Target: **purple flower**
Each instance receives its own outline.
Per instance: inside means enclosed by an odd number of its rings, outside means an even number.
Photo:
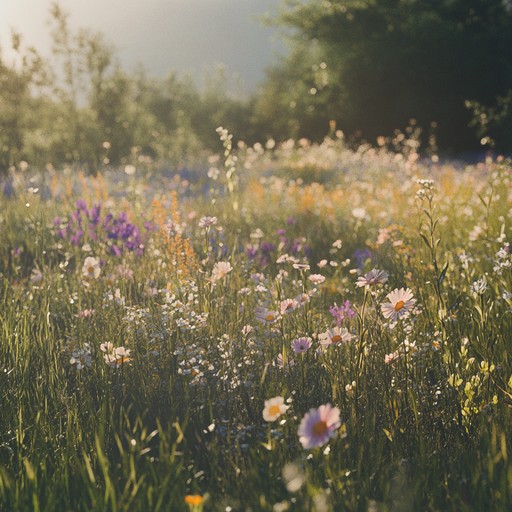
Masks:
[[[351,303],[347,300],[345,303],[339,306],[335,303],[334,305],[329,308],[330,313],[336,321],[336,323],[339,327],[343,322],[344,320],[352,318],[356,316],[356,312],[351,308]]]
[[[299,337],[301,338],[297,338],[292,341],[292,348],[295,353],[304,353],[311,348],[312,344],[312,339],[309,337]]]
[[[78,199],[75,204],[77,210],[87,211],[87,205],[86,201],[82,199]]]
[[[354,252],[354,259],[356,264],[359,269],[363,269],[364,265],[367,260],[371,261],[373,256],[372,252],[368,249],[364,248],[366,249],[359,249]]]
[[[335,434],[335,431],[341,426],[340,417],[340,410],[336,407],[332,407],[329,403],[321,406],[317,409],[313,408],[306,413],[301,422],[298,429],[299,439],[304,449],[309,449],[325,445]]]
[[[101,213],[101,206],[99,205],[94,205],[89,212],[89,222],[94,225],[95,225],[99,224]]]

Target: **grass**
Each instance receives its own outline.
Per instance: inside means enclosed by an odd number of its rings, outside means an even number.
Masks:
[[[221,132],[225,156],[210,161],[216,172],[167,173],[147,168],[109,171],[94,178],[62,171],[14,171],[0,201],[0,330],[0,394],[0,510],[223,510],[473,511],[509,509],[512,505],[512,467],[508,461],[512,430],[511,305],[511,166],[502,160],[459,169],[447,164],[421,164],[414,150],[347,149],[339,138],[316,145],[306,143],[232,148],[228,132]],[[306,450],[297,433],[304,415],[324,403],[340,408],[340,420],[328,441]],[[415,300],[395,322],[385,317],[381,307],[396,288],[410,289]],[[289,408],[273,423],[263,420],[264,401],[281,395]],[[355,282],[375,267],[390,274],[385,283],[359,288]],[[320,343],[336,325],[351,340],[326,346]],[[295,354],[291,344],[298,337],[311,337],[312,348]]]

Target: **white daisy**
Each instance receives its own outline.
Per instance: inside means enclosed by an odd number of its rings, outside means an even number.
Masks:
[[[403,288],[397,288],[388,294],[387,297],[390,303],[385,303],[380,306],[384,317],[395,321],[409,314],[413,308],[416,301],[413,297],[412,291],[408,288],[404,290]]]

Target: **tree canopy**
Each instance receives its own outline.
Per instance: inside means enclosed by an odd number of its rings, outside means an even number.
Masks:
[[[295,53],[281,65],[282,76],[270,75],[270,79],[285,84],[298,55],[314,51],[328,71],[328,86],[316,91],[323,99],[325,106],[317,111],[336,120],[341,127],[351,133],[359,131],[368,139],[404,126],[413,117],[424,128],[436,123],[438,137],[443,147],[459,151],[475,147],[475,132],[468,127],[473,115],[467,104],[491,107],[512,90],[512,3],[504,0],[359,0],[302,1],[288,0],[279,21],[295,30]],[[498,145],[509,146],[512,133],[501,133]],[[293,90],[287,86],[279,88],[282,95],[294,96]],[[311,70],[306,81],[314,75]],[[492,129],[492,122],[486,127]]]

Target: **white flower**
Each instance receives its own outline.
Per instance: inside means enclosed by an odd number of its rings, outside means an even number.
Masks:
[[[471,287],[471,291],[477,295],[484,295],[488,287],[487,281],[484,275],[482,278],[477,280],[472,283]]]
[[[293,311],[299,307],[299,303],[294,299],[286,299],[282,301],[281,301],[279,306],[281,315],[283,315],[289,313]]]
[[[397,288],[388,294],[387,297],[390,303],[385,303],[381,305],[382,312],[385,318],[390,318],[393,322],[409,314],[417,300],[413,298],[413,292],[408,288],[405,290],[402,288]]]
[[[42,281],[43,277],[43,275],[39,268],[34,268],[31,273],[30,280],[30,281],[32,284],[36,284]]]
[[[336,327],[330,329],[325,332],[318,335],[318,340],[321,346],[325,348],[329,347],[330,345],[337,344],[345,343],[349,342],[352,338],[351,334],[349,333],[347,329],[336,326]]]
[[[201,228],[208,228],[211,226],[216,225],[218,221],[217,217],[211,216],[204,216],[200,218],[198,225]]]
[[[264,406],[263,413],[263,417],[265,421],[271,422],[276,420],[289,409],[289,406],[284,404],[284,398],[279,396],[265,401]]]
[[[229,262],[217,262],[214,266],[212,273],[212,280],[215,281],[222,279],[230,272],[231,272],[233,268]]]
[[[275,311],[268,310],[266,307],[262,306],[257,306],[255,309],[255,313],[256,319],[264,323],[271,323],[277,320],[279,314]]]
[[[352,211],[352,216],[353,214],[354,218],[362,220],[363,219],[366,217],[366,211],[364,208],[360,207],[356,208],[355,207]]]
[[[319,274],[311,274],[308,278],[312,283],[316,285],[324,282],[326,278],[323,275]]]
[[[362,276],[357,279],[356,286],[360,287],[367,286],[373,286],[379,284],[384,284],[388,279],[389,273],[382,270],[374,269]]]
[[[90,256],[85,259],[82,269],[82,273],[84,277],[91,279],[97,279],[101,273],[100,263],[98,259]]]

